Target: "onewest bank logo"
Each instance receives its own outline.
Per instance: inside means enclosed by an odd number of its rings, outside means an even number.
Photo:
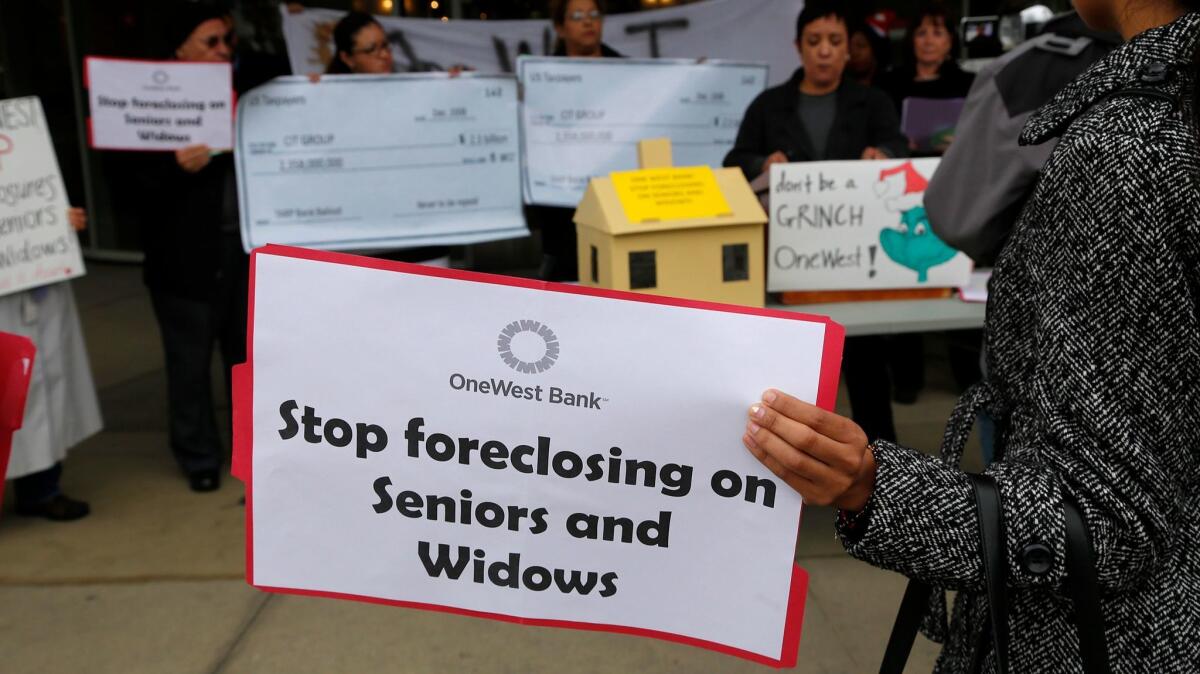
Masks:
[[[497,339],[497,350],[502,362],[521,374],[538,375],[552,368],[560,357],[560,343],[557,336],[549,326],[535,320],[518,320],[510,323],[501,330]],[[569,391],[556,386],[526,385],[504,378],[472,378],[459,373],[453,373],[448,381],[452,390],[537,402],[598,410],[609,400],[593,392]]]

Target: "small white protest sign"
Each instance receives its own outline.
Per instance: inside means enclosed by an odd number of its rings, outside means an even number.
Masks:
[[[68,220],[68,201],[41,103],[36,97],[0,100],[0,296],[84,275],[84,268],[77,237]]]
[[[939,164],[938,158],[893,160],[810,162],[772,165],[770,176],[770,222],[768,240],[768,291],[842,290],[959,287],[967,283],[973,266],[970,258],[941,241],[930,228],[923,203],[925,187]]]
[[[828,408],[835,402],[843,331],[825,318],[513,279],[269,245],[254,252],[250,358],[236,373],[234,474],[247,482],[248,581],[264,590],[367,600],[535,624],[639,634],[691,644],[782,667],[796,662],[807,577],[792,561],[801,507],[800,497],[755,460],[741,444],[748,405],[773,386]]]
[[[233,91],[231,65],[226,63],[126,60],[90,56],[85,59],[85,82],[88,90],[90,114],[89,125],[90,144],[94,149],[149,151],[171,151],[193,145],[207,145],[214,150],[230,150],[233,146]]]

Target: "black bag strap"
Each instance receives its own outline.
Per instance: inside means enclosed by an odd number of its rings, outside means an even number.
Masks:
[[[1003,532],[999,491],[992,477],[970,474],[981,528],[980,549],[983,562],[990,616],[990,625],[1000,674],[1008,674],[1008,639]],[[901,674],[909,657],[932,591],[931,586],[916,580],[910,580],[893,627],[880,669],[880,674]]]
[[[1064,499],[1064,507],[1066,523],[1067,589],[1072,599],[1084,671],[1090,674],[1110,674],[1103,610],[1099,598],[1099,592],[1089,535],[1077,505],[1069,497]]]
[[[1111,674],[1102,609],[1089,535],[1078,506],[1068,497],[1063,500],[1066,528],[1066,586],[1072,600],[1084,671],[1088,674]],[[994,645],[997,670],[1001,674],[1009,673],[1008,646],[1007,595],[1005,582],[1004,537],[1000,495],[995,481],[987,475],[970,475],[981,528],[980,547],[989,605],[989,627]],[[910,579],[880,669],[880,674],[902,674],[921,624],[933,588],[922,582]]]
[[[932,589],[929,585],[915,579],[909,581],[888,642],[880,669],[880,674],[902,674],[912,649],[928,604]]]
[[[983,564],[984,578],[988,596],[989,620],[993,641],[998,674],[1009,673],[1008,647],[1007,594],[1005,579],[1005,551],[1000,494],[996,483],[990,476],[970,474],[980,523],[980,553]]]

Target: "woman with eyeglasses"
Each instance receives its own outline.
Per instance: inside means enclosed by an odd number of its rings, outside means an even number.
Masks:
[[[324,75],[385,75],[393,73],[394,61],[390,43],[381,24],[369,14],[357,11],[348,13],[334,26],[333,35],[335,52]],[[361,254],[375,256],[392,260],[444,267],[449,266],[450,248],[443,246],[425,246],[391,251],[357,251]],[[462,68],[454,67],[449,72],[452,77],[457,76]],[[315,83],[319,83],[322,76],[313,74],[309,77]]]
[[[142,240],[145,257],[143,271],[161,334],[166,364],[169,440],[170,448],[194,492],[218,490],[224,454],[213,399],[210,364],[215,346],[219,346],[226,376],[225,387],[228,395],[230,367],[245,360],[245,347],[248,258],[241,246],[236,183],[232,153],[216,151],[202,144],[167,153],[147,153],[139,174]],[[205,3],[174,2],[169,11],[165,34],[169,55],[178,61],[226,63],[233,61],[236,36],[231,16],[225,8]]]
[[[393,53],[385,32],[377,20],[365,12],[351,12],[342,18],[336,25],[333,31],[335,53],[326,70],[326,74],[392,74],[394,65]]]
[[[551,19],[558,38],[553,56],[576,58],[618,58],[621,54],[602,43],[605,8],[603,0],[552,0],[550,7]],[[578,281],[577,238],[573,217],[574,209],[548,206],[531,206],[526,210],[531,224],[540,229],[544,253],[540,276],[543,280],[565,282]]]

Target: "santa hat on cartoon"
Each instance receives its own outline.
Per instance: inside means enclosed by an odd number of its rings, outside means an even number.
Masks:
[[[874,188],[875,195],[884,200],[885,206],[889,211],[898,212],[904,212],[921,205],[923,201],[923,194],[929,182],[918,173],[910,160],[896,167],[882,170],[879,179]]]

